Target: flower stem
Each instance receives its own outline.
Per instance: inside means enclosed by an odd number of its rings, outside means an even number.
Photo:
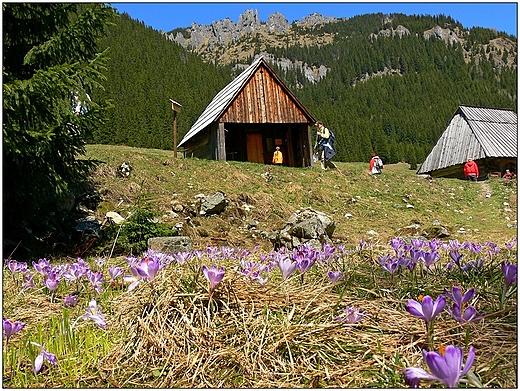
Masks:
[[[434,349],[434,327],[433,322],[427,323],[429,322],[425,322],[426,328],[426,335],[428,343],[428,346],[430,351]]]

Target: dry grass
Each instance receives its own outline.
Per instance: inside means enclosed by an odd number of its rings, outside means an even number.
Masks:
[[[353,255],[347,259],[351,273],[357,278],[334,287],[322,276],[315,274],[306,276],[303,284],[297,275],[285,281],[270,281],[264,286],[245,281],[229,266],[224,280],[211,297],[207,291],[206,282],[201,276],[193,279],[194,271],[201,269],[198,264],[171,267],[157,282],[154,290],[148,285],[116,297],[112,303],[114,335],[121,335],[121,343],[101,363],[100,368],[124,387],[183,388],[268,388],[331,387],[335,388],[404,387],[404,382],[399,368],[410,366],[424,366],[421,349],[426,347],[424,323],[404,312],[404,300],[395,297],[401,292],[389,286],[374,284],[359,285],[360,278],[379,280],[381,275],[373,275],[368,267],[366,258]],[[488,314],[485,320],[471,325],[471,343],[479,354],[474,368],[485,387],[511,387],[516,384],[515,367],[517,325],[511,319],[517,308],[510,308],[506,311]],[[436,321],[435,344],[464,346],[465,332],[447,314]],[[334,317],[339,316],[347,305],[366,311],[366,317],[357,325],[349,325],[332,321]]]

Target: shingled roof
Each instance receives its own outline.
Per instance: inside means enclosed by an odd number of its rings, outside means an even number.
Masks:
[[[459,106],[448,126],[417,172],[417,174],[424,174],[448,167],[464,163],[470,158],[475,160],[487,158],[516,157],[518,153],[517,146],[518,129],[517,122],[517,113],[511,110],[463,106]]]

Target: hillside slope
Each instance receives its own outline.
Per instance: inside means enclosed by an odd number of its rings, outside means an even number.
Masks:
[[[336,222],[333,243],[354,246],[362,239],[386,244],[393,237],[420,234],[424,231],[432,233],[436,223],[446,227],[450,233],[449,239],[503,242],[516,236],[517,195],[516,184],[497,179],[474,183],[453,179],[429,179],[419,176],[404,163],[385,166],[382,176],[372,177],[368,176],[368,163],[338,163],[339,170],[323,171],[315,168],[311,169],[267,166],[253,163],[208,161],[195,159],[174,158],[171,151],[100,145],[88,145],[86,158],[100,162],[92,178],[103,200],[95,214],[101,222],[106,211],[115,211],[125,217],[138,206],[150,205],[161,214],[160,220],[172,226],[180,227],[179,234],[190,236],[197,249],[213,244],[250,248],[256,244],[268,250],[274,246],[262,233],[281,229],[291,214],[299,209],[309,207],[327,214]],[[197,216],[194,205],[199,194],[210,195],[219,191],[224,192],[228,201],[227,209],[219,215]],[[124,161],[129,162],[133,170],[128,178],[116,176],[116,169]],[[268,171],[272,179],[265,180]]]

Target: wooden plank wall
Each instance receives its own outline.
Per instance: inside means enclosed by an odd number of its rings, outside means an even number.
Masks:
[[[290,97],[281,87],[266,68],[261,66],[242,90],[225,113],[220,118],[219,122],[244,123],[307,123],[308,121],[304,114]]]

